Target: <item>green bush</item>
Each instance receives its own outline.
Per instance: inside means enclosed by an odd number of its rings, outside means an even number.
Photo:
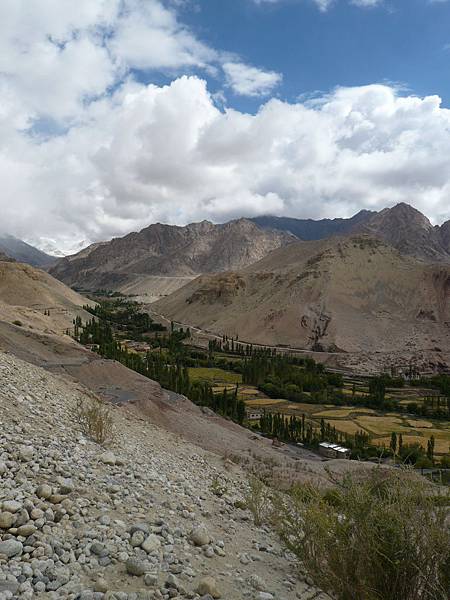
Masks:
[[[274,508],[274,521],[285,544],[300,560],[318,586],[339,600],[447,600],[450,581],[450,539],[447,519],[449,504],[448,496],[444,497],[441,491],[407,470],[391,470],[376,468],[363,477],[348,476],[331,491],[325,492],[311,485],[294,487],[288,499],[276,498]]]

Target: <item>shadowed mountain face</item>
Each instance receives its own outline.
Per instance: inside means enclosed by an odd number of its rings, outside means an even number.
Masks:
[[[41,267],[48,266],[55,262],[56,258],[47,254],[28,244],[12,236],[0,234],[0,251],[10,257],[20,262],[26,263],[36,267]]]
[[[280,230],[290,232],[300,239],[307,241],[323,239],[336,235],[344,235],[353,231],[359,226],[367,222],[375,213],[371,211],[363,210],[352,217],[347,219],[343,218],[327,219],[316,220],[310,219],[299,219],[286,217],[264,216],[257,217],[250,219],[255,223],[261,227]]]
[[[450,265],[431,265],[400,253],[379,239],[361,235],[308,242],[298,242],[274,251],[259,262],[241,271],[202,276],[154,305],[156,310],[175,320],[215,332],[259,343],[329,351],[358,352],[381,352],[404,351],[407,355],[436,348],[444,352],[450,352]]]
[[[428,219],[419,211],[405,203],[401,203],[389,209],[385,209],[374,215],[366,222],[360,225],[357,229],[362,232],[379,237],[403,253],[430,262],[450,262],[450,222],[444,223],[441,227],[432,225]]]
[[[430,262],[450,262],[450,220],[440,226],[433,226],[425,215],[414,208],[403,202],[391,208],[387,208],[379,212],[362,211],[349,219],[324,219],[319,221],[267,216],[251,219],[263,227],[269,227],[291,232],[301,239],[308,241],[323,239],[336,235],[345,235],[355,233],[362,233],[381,238],[402,253]]]
[[[61,259],[50,271],[52,275],[70,285],[86,289],[119,289],[143,278],[154,276],[189,277],[208,272],[218,272],[233,269],[240,269],[261,259],[271,251],[295,240],[294,236],[285,232],[264,230],[245,218],[220,225],[216,225],[206,221],[182,227],[159,224],[154,224],[137,233],[132,233],[124,237],[92,246],[75,255]]]

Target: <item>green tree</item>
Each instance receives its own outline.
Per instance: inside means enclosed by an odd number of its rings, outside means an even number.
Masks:
[[[434,456],[435,440],[434,436],[431,436],[428,441],[427,444],[427,455],[428,459],[432,462],[434,461]]]
[[[396,432],[392,432],[391,436],[390,447],[394,455],[396,454],[397,450],[397,436]]]

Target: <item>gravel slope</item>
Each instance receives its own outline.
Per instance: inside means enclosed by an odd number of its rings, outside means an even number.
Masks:
[[[214,597],[236,600],[242,599],[279,600],[326,598],[302,575],[291,557],[286,555],[271,532],[254,526],[249,513],[234,506],[246,490],[246,478],[239,466],[144,421],[125,406],[112,408],[116,434],[112,446],[106,450],[82,436],[74,419],[76,402],[87,397],[76,385],[7,354],[0,353],[0,598],[66,598],[88,600],[120,600],[184,598],[209,600]],[[226,490],[221,498],[213,493],[214,481]]]

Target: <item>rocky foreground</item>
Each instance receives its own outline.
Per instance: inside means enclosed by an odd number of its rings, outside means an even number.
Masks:
[[[255,527],[250,513],[241,507],[247,486],[245,474],[239,467],[139,419],[125,408],[116,408],[113,413],[115,436],[109,448],[105,449],[83,435],[76,421],[76,403],[86,397],[84,391],[78,386],[4,353],[0,353],[0,600],[23,598],[98,600],[179,599],[208,600],[212,598],[262,600],[327,599],[300,570],[293,557],[284,551],[273,534],[264,527]]]

